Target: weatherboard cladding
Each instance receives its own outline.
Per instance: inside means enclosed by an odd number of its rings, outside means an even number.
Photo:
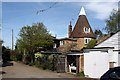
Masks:
[[[85,15],[80,15],[75,26],[73,31],[72,32],[70,37],[73,38],[85,38],[83,37],[95,38],[95,37],[91,28],[87,19]],[[85,33],[84,31],[84,27],[86,27],[90,28],[90,33]]]
[[[100,43],[96,46],[95,47],[95,48],[100,47],[114,47],[115,50],[119,50],[119,45],[120,45],[119,41],[119,37],[120,31],[118,31],[118,32],[107,38]],[[103,37],[103,39],[104,39],[104,38]],[[98,40],[98,42],[99,42],[99,41]]]

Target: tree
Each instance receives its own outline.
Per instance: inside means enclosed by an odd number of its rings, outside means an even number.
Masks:
[[[2,56],[3,62],[11,61],[10,60],[10,49],[9,49],[4,46],[2,46]]]
[[[119,19],[120,13],[117,11],[113,9],[114,10],[110,13],[112,14],[110,15],[108,20],[106,20],[106,27],[104,28],[105,32],[106,30],[108,34],[110,33],[114,33],[118,31],[119,29],[120,31],[120,24],[119,26],[120,20]]]
[[[102,38],[103,38],[104,35],[103,34],[101,31],[102,30],[95,30],[94,34],[95,34],[96,39],[99,40]]]
[[[19,39],[17,39],[17,43],[16,44],[18,49],[24,51],[24,50],[29,54],[31,54],[31,61],[34,62],[34,52],[37,50],[42,48],[42,49],[46,50],[47,47],[47,49],[51,47],[52,44],[53,46],[53,39],[52,41],[51,36],[45,27],[43,23],[33,23],[32,27],[30,26],[26,26],[22,27],[22,29],[20,31],[19,35]]]

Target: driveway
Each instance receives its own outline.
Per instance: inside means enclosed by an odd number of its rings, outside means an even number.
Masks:
[[[5,78],[73,78],[76,76],[70,75],[72,74],[62,73],[57,73],[52,71],[44,70],[38,68],[32,67],[34,66],[29,66],[22,63],[16,62],[12,61],[14,62],[10,62],[12,63],[6,66],[3,66],[2,69],[2,73],[3,73],[2,77]]]

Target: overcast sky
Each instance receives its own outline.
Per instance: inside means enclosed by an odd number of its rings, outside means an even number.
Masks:
[[[4,42],[3,45],[7,46],[10,48],[11,48],[12,34],[12,27],[14,30],[14,46],[16,41],[16,40],[18,37],[19,32],[22,27],[28,25],[32,26],[32,23],[43,22],[44,24],[53,36],[57,35],[57,38],[63,38],[68,36],[68,26],[70,22],[71,20],[72,22],[73,29],[79,16],[80,11],[82,6],[84,7],[86,14],[86,16],[94,32],[95,29],[99,29],[103,31],[104,33],[106,32],[102,30],[105,26],[105,20],[108,19],[108,18],[110,14],[113,9],[118,9],[118,2],[111,0],[111,2],[99,2],[99,0],[96,2],[97,1],[87,2],[58,2],[51,8],[43,12],[40,12],[37,16],[36,12],[40,10],[49,8],[49,7],[55,3],[56,2],[4,2],[8,0],[4,0],[4,1],[2,4],[2,38]]]

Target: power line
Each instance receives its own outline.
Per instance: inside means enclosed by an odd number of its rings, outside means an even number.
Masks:
[[[54,3],[49,7],[48,8],[37,11],[36,15],[37,14],[40,12],[43,12],[52,8],[58,3],[56,2]]]

